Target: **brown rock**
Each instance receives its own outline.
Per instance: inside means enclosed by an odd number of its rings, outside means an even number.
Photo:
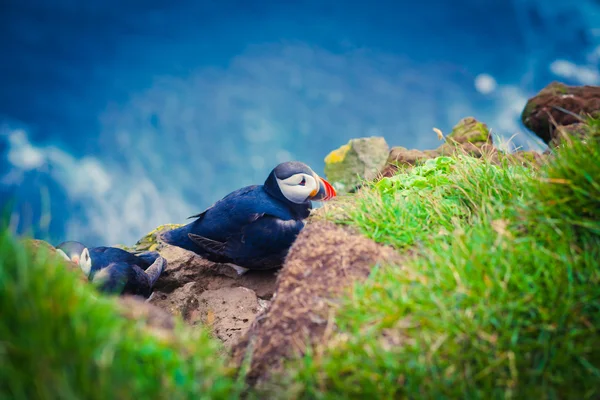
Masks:
[[[600,116],[600,87],[596,86],[570,86],[557,82],[553,82],[528,101],[521,115],[522,121],[526,127],[548,144],[556,137],[556,125],[565,126],[581,122],[580,119],[571,114],[579,115],[583,117],[587,115],[594,116]],[[558,108],[566,109],[568,112],[563,111]]]
[[[519,164],[527,165],[535,167],[538,167],[542,165],[546,158],[544,154],[539,153],[535,151],[517,151],[512,153],[504,156],[511,158],[514,161],[521,163]]]
[[[403,147],[393,147],[389,155],[388,160],[388,164],[402,164],[415,165],[419,161],[424,160],[435,157],[436,153],[429,152],[427,153],[423,151],[415,149],[407,149]]]
[[[388,157],[387,164],[382,170],[378,178],[390,177],[397,173],[399,167],[406,166],[413,166],[423,161],[445,155],[450,156],[458,154],[466,154],[475,157],[482,157],[483,154],[489,154],[493,157],[496,150],[493,144],[490,132],[486,124],[478,121],[472,117],[466,117],[457,123],[453,128],[451,133],[445,137],[446,141],[434,150],[427,150],[407,149],[403,147],[393,147]]]
[[[564,126],[560,125],[555,128],[554,135],[553,139],[550,142],[550,146],[554,147],[558,146],[562,142],[572,137],[583,139],[590,134],[590,130],[588,125],[583,123],[574,123],[569,125]]]
[[[265,314],[255,320],[250,329],[233,348],[233,360],[239,364],[247,354],[251,352],[251,363],[248,377],[250,381],[261,381],[269,376],[272,371],[280,368],[284,359],[304,352],[307,344],[321,342],[332,328],[332,313],[335,309],[337,300],[355,283],[366,279],[374,265],[383,262],[399,262],[399,257],[395,251],[390,248],[377,244],[363,236],[329,222],[312,222],[304,228],[290,250],[283,269],[278,277],[276,294]]]
[[[151,302],[172,315],[178,315],[189,324],[194,325],[201,324],[209,327],[215,336],[229,348],[248,328],[258,314],[264,310],[269,302],[258,298],[253,290],[243,287],[227,287],[210,290],[202,290],[199,284],[195,282],[190,282],[175,290],[170,294],[155,292]]]
[[[215,336],[229,346],[246,330],[266,301],[272,297],[275,289],[277,270],[249,271],[240,277],[229,264],[214,263],[184,249],[159,242],[158,251],[167,261],[167,267],[155,285],[155,290],[150,303],[175,316],[179,316],[189,325],[208,324]]]
[[[194,253],[178,247],[166,245],[161,247],[158,251],[167,261],[167,267],[156,283],[155,290],[164,293],[169,293],[191,282],[197,283],[198,291],[225,287],[240,286],[248,288],[256,292],[260,298],[268,299],[274,294],[277,270],[255,271],[249,271],[240,276],[227,264],[214,263],[199,256]]]

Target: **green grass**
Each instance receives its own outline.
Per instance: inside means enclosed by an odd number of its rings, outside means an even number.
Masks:
[[[279,376],[278,393],[293,387],[295,398],[523,398],[596,398],[600,397],[600,180],[600,142],[597,137],[584,144],[576,141],[557,150],[556,157],[537,174],[526,168],[506,165],[498,169],[485,160],[461,158],[454,164],[443,158],[370,187],[340,214],[330,214],[340,223],[352,225],[376,241],[393,245],[402,251],[412,246],[416,251],[404,266],[387,266],[377,269],[366,283],[357,285],[336,316],[337,332],[333,339],[311,350],[304,358],[289,363],[287,376]],[[590,121],[594,135],[600,133],[600,121]]]
[[[523,188],[532,172],[528,168],[507,163],[501,167],[462,154],[456,158],[442,157],[428,160],[421,165],[389,178],[384,178],[375,184],[365,184],[366,188],[354,196],[348,196],[344,201],[343,213],[335,208],[324,207],[324,218],[333,220],[339,223],[356,227],[368,237],[378,242],[391,245],[399,249],[404,249],[433,240],[441,236],[446,236],[459,225],[469,225],[476,218],[483,218],[514,197],[521,195]]]
[[[0,399],[175,399],[228,398],[237,397],[240,387],[231,377],[231,371],[225,367],[218,345],[201,328],[191,332],[178,324],[175,337],[154,334],[144,327],[143,322],[130,320],[118,315],[116,298],[100,295],[89,285],[82,284],[74,273],[66,269],[59,258],[53,257],[46,251],[31,252],[8,231],[6,220],[2,220],[0,230]]]

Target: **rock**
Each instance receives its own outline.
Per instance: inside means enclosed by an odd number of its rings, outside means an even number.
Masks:
[[[579,122],[564,126],[557,126],[554,132],[554,137],[550,142],[549,147],[555,147],[565,140],[568,140],[568,138],[575,137],[580,139],[584,139],[585,137],[589,136],[590,132],[589,125]]]
[[[153,295],[149,302],[172,315],[181,317],[185,322],[191,325],[203,324],[209,326],[215,337],[221,340],[226,346],[230,346],[247,328],[264,306],[265,302],[274,295],[277,270],[259,271],[249,271],[240,277],[228,264],[214,263],[184,249],[166,244],[157,236],[154,240],[155,249],[167,260],[167,267],[156,282]]]
[[[167,260],[167,267],[155,284],[155,289],[162,291],[169,292],[190,282],[202,280],[207,273],[215,264],[191,252],[178,247],[166,245],[159,250],[160,255]]]
[[[454,126],[451,132],[446,138],[446,142],[436,149],[437,155],[454,155],[458,153],[468,154],[468,155],[479,158],[486,152],[495,152],[496,150],[493,143],[490,132],[486,124],[482,123],[471,117],[467,117],[462,119],[459,123]]]
[[[528,101],[521,115],[522,121],[525,126],[543,140],[546,144],[550,144],[557,137],[555,124],[561,126],[567,126],[581,122],[579,118],[570,113],[584,117],[588,115],[593,116],[600,116],[600,86],[570,86],[557,82],[552,82],[535,96]],[[563,111],[555,107],[561,108],[569,112]]]
[[[470,155],[474,157],[480,157],[485,153],[493,153],[497,150],[494,147],[490,132],[486,124],[478,121],[472,117],[466,117],[456,124],[450,134],[446,136],[444,143],[434,150],[425,150],[409,149],[398,146],[392,148],[389,154],[386,165],[382,170],[379,179],[383,177],[390,177],[397,173],[398,169],[404,166],[414,166],[420,162],[438,157],[442,155],[454,155],[458,152]]]
[[[493,144],[488,126],[472,117],[465,117],[454,126],[450,134],[445,138],[448,143],[466,144],[469,143],[479,147],[483,146],[485,144]]]
[[[415,149],[407,149],[403,147],[393,147],[389,155],[388,159],[388,163],[396,163],[400,165],[405,164],[411,165],[415,165],[419,161],[428,159],[436,157],[437,153],[434,151],[428,151],[428,152]]]
[[[367,180],[375,179],[379,172],[385,167],[389,154],[389,147],[383,137],[368,137],[364,138],[352,139],[346,144],[328,154],[325,158],[325,166],[324,170],[327,180],[341,193],[347,192],[356,186],[361,182],[361,178]]]
[[[414,166],[426,160],[445,155],[452,156],[459,154],[465,154],[477,158],[485,157],[493,164],[500,165],[504,160],[533,167],[539,167],[546,158],[546,155],[533,151],[519,151],[511,153],[505,153],[499,150],[494,146],[491,134],[486,124],[482,123],[471,116],[463,119],[456,124],[450,134],[446,136],[444,143],[434,150],[425,150],[407,149],[403,147],[393,147],[391,151],[386,165],[377,179],[385,177],[390,177],[396,174],[400,168]]]
[[[435,150],[427,150],[423,151],[415,149],[407,149],[400,146],[392,148],[389,154],[386,166],[382,169],[380,177],[391,177],[397,172],[400,167],[405,166],[415,166],[418,162],[437,157],[440,154]]]
[[[190,282],[175,290],[171,294],[155,293],[151,302],[158,307],[165,310],[170,314],[179,316],[190,325],[202,324],[209,327],[215,336],[229,348],[249,327],[257,315],[263,311],[269,303],[267,300],[259,299],[254,291],[244,287],[227,287],[211,290],[202,290],[200,285],[196,282]]]
[[[163,232],[177,228],[183,226],[182,224],[165,224],[156,228],[152,231],[147,234],[142,238],[134,245],[130,247],[122,245],[115,246],[134,253],[138,253],[146,251],[156,251],[161,247],[160,236]]]
[[[332,314],[340,297],[345,293],[357,282],[365,280],[376,263],[400,263],[399,256],[392,248],[380,245],[349,229],[340,227],[331,222],[310,222],[301,232],[291,248],[283,268],[278,276],[276,293],[269,307],[264,314],[255,320],[248,331],[232,349],[233,362],[239,366],[246,356],[251,356],[248,378],[252,383],[261,382],[273,372],[281,368],[285,358],[305,352],[307,343],[323,342],[333,327]]]
[[[545,155],[535,151],[517,151],[510,154],[503,156],[511,158],[514,161],[518,162],[523,165],[525,165],[537,167],[541,166],[545,159]]]
[[[216,289],[235,285],[245,287],[256,292],[257,296],[266,299],[270,298],[274,292],[277,270],[255,271],[249,271],[241,276],[237,275],[228,264],[214,263],[199,256],[194,253],[175,246],[166,245],[160,242],[161,247],[158,251],[167,261],[167,267],[155,284],[155,290],[164,293],[169,293],[191,282],[199,283],[199,290]]]

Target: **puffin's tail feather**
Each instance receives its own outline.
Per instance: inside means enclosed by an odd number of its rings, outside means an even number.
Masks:
[[[138,254],[137,253],[137,257],[138,257],[150,264],[153,264],[160,256],[159,252],[153,251],[145,251]]]
[[[159,256],[156,260],[145,272],[148,276],[150,281],[150,286],[153,287],[155,283],[164,271],[167,265],[167,261],[163,257]]]
[[[171,230],[165,232],[161,234],[161,240],[165,243],[174,246],[182,248],[189,251],[194,251],[198,249],[188,236],[191,228],[191,223],[178,228]]]

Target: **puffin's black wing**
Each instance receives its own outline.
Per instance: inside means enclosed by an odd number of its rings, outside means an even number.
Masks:
[[[232,198],[234,198],[248,194],[256,189],[257,185],[251,185],[234,191],[230,193],[206,209],[202,212],[198,214],[188,217],[188,219],[196,218],[201,219],[208,211],[216,206],[220,203],[226,202]]]
[[[219,256],[226,256],[226,252],[227,242],[222,242],[214,240],[201,236],[195,234],[189,233],[188,236],[194,243],[206,251],[214,255]]]
[[[186,219],[199,218],[203,217],[206,212],[211,208],[213,207],[209,207],[209,208],[198,214],[187,217],[189,218]]]
[[[109,263],[109,265],[97,271],[93,276],[92,283],[99,291],[107,293],[121,293],[124,289],[132,276],[132,271],[131,266],[123,262],[117,262],[113,263]]]
[[[230,254],[232,250],[231,245],[235,242],[235,238],[240,235],[236,235],[224,242],[215,240],[202,236],[191,233],[188,233],[188,237],[198,246],[214,256],[231,258]],[[254,222],[266,215],[263,213],[255,213],[250,215],[249,216],[246,225],[242,226],[241,232]]]
[[[138,265],[140,268],[145,269],[149,267],[159,256],[158,252],[144,252],[137,255],[122,249],[114,247],[106,247],[102,246],[89,249],[92,260],[92,268],[95,270],[104,268],[113,263],[118,263],[120,262],[132,265]]]
[[[239,233],[232,236],[225,242],[216,241],[190,233],[189,238],[202,248],[218,257],[224,257],[241,266],[251,265],[254,269],[260,267],[261,262],[273,263],[273,259],[278,260],[286,253],[300,231],[304,226],[304,222],[300,220],[284,220],[268,214],[256,215],[254,221],[244,226]]]

